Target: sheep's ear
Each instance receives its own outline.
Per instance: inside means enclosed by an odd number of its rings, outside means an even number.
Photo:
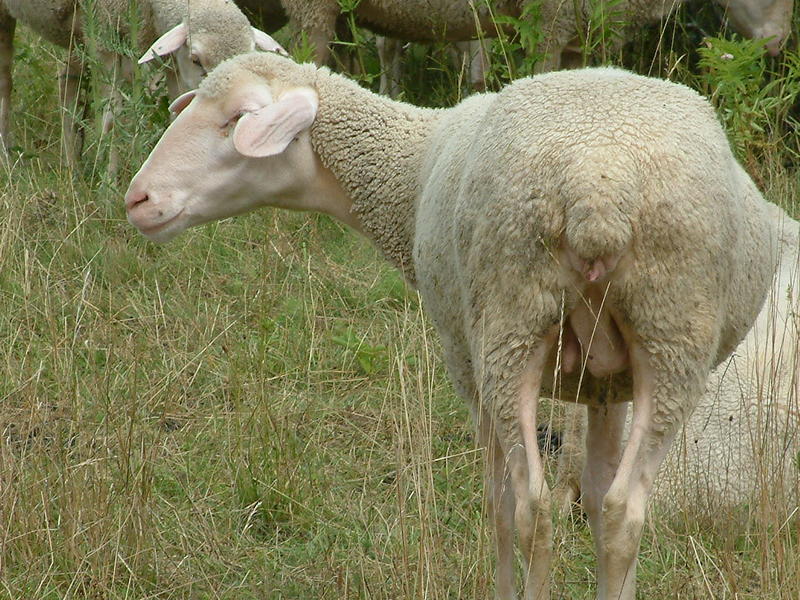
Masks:
[[[188,37],[188,26],[182,22],[171,29],[164,34],[157,40],[153,44],[142,56],[138,61],[138,64],[142,64],[151,60],[158,56],[163,56],[176,51],[185,43]]]
[[[180,95],[171,103],[169,107],[169,111],[176,116],[188,106],[194,98],[196,94],[197,90],[191,90]]]
[[[262,107],[255,111],[245,113],[239,120],[233,132],[233,140],[236,150],[243,155],[253,157],[264,157],[280,154],[300,132],[310,127],[316,117],[318,102],[317,94],[310,89],[299,89],[289,91],[282,95],[278,101]]]
[[[288,52],[277,42],[269,35],[259,29],[252,27],[256,47],[261,50],[271,52],[276,52],[288,56]]]

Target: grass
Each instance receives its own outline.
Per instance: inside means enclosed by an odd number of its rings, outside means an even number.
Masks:
[[[493,550],[483,515],[482,453],[475,449],[468,411],[446,381],[435,334],[421,312],[417,297],[368,243],[325,217],[263,211],[190,231],[172,245],[150,245],[125,222],[121,199],[123,187],[167,122],[162,96],[133,95],[113,135],[126,161],[117,181],[103,175],[104,148],[89,136],[83,174],[69,173],[60,157],[56,81],[58,52],[20,27],[17,49],[13,167],[0,170],[3,216],[0,229],[0,483],[0,599],[188,599],[403,598],[474,599],[491,597]],[[661,515],[647,522],[640,560],[639,588],[642,598],[794,599],[800,595],[798,522],[765,498],[759,509],[697,517],[692,512]],[[639,70],[687,81],[713,97],[742,160],[770,199],[795,211],[798,186],[796,122],[797,38],[784,63],[760,59],[738,66],[750,73],[750,87],[727,93],[719,81],[736,81],[740,71],[718,72],[720,54],[701,55],[689,39],[651,49],[652,35],[670,38],[670,28],[693,30],[695,17],[685,16],[635,41],[622,60]],[[586,523],[575,515],[558,521],[554,558],[554,596],[570,600],[593,597],[594,552]],[[408,56],[404,94],[419,103],[447,106],[462,96],[458,76],[441,48],[414,46]],[[373,50],[364,44],[361,64],[375,65]]]

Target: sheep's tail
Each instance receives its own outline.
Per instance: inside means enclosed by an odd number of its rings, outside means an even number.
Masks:
[[[601,280],[616,267],[619,260],[630,244],[633,236],[632,223],[638,204],[636,187],[613,181],[604,175],[600,175],[594,185],[581,185],[570,191],[566,204],[565,242],[574,268],[580,271],[587,280],[592,282]]]

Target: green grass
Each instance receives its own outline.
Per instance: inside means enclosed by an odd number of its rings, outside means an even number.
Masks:
[[[491,597],[493,549],[483,514],[482,453],[475,449],[469,413],[446,381],[435,333],[421,313],[417,296],[364,240],[325,217],[264,211],[193,230],[166,246],[151,245],[126,223],[121,200],[124,188],[167,122],[160,95],[133,94],[114,136],[125,160],[118,181],[105,177],[102,148],[89,134],[83,173],[68,173],[60,159],[56,80],[58,52],[21,28],[17,52],[13,167],[0,167],[0,304],[0,599],[79,599],[475,599]],[[796,599],[800,594],[800,554],[797,523],[766,499],[761,509],[698,518],[690,512],[649,519],[641,552],[639,583],[641,598]],[[797,113],[797,38],[783,62],[757,58],[738,67],[751,74],[750,86],[729,93],[721,83],[739,79],[738,71],[718,73],[714,55],[701,57],[692,38],[653,50],[651,31],[632,43],[622,58],[628,66],[688,82],[713,96],[742,160],[770,199],[794,210],[798,188],[797,137],[788,134]],[[558,521],[554,557],[554,597],[567,600],[593,598],[594,555],[587,525],[578,515]],[[414,46],[408,55],[404,93],[410,99],[428,105],[452,105],[463,93],[443,49]],[[362,64],[375,65],[373,49],[364,41]],[[665,27],[693,29],[688,16]]]

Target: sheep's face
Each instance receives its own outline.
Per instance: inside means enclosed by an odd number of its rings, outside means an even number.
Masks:
[[[138,62],[142,64],[158,56],[173,55],[177,64],[177,69],[182,83],[186,89],[196,89],[206,74],[227,58],[252,51],[257,48],[266,51],[272,51],[286,54],[285,50],[269,35],[251,26],[245,17],[241,15],[242,23],[234,23],[223,15],[216,17],[213,13],[198,15],[193,23],[195,30],[191,31],[186,22],[181,22],[157,39]]]
[[[732,24],[738,31],[747,36],[754,39],[770,38],[766,43],[767,50],[773,56],[778,54],[783,43],[789,34],[794,0],[723,0],[722,4],[726,6],[728,15]]]
[[[262,80],[246,72],[221,99],[190,92],[178,98],[171,108],[179,113],[130,184],[125,200],[129,221],[151,240],[161,242],[171,239],[188,227],[246,212],[260,206],[268,205],[296,209],[314,209],[315,195],[321,190],[315,184],[322,168],[311,146],[309,129],[316,115],[317,95],[311,88],[296,88],[276,93]]]
[[[188,41],[180,46],[174,53],[178,71],[182,84],[186,87],[183,89],[196,89],[209,71],[216,65],[210,64],[208,55],[204,50],[202,40],[193,39],[191,45]]]

